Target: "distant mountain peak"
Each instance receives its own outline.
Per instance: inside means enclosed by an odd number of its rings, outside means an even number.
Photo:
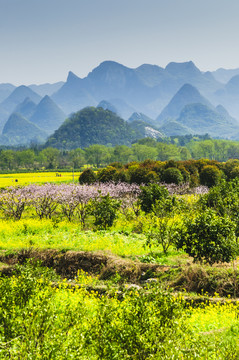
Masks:
[[[67,82],[71,82],[78,81],[81,79],[71,71],[69,71],[67,79]]]
[[[18,105],[25,105],[29,103],[32,103],[36,105],[30,98],[31,97],[26,97],[21,104]]]
[[[190,84],[186,83],[181,87],[168,104],[163,110],[157,118],[156,121],[162,123],[166,120],[170,118],[172,119],[176,119],[179,115],[181,111],[186,105],[194,103],[199,103],[212,107],[212,106],[208,100],[201,95],[197,88],[193,86]]]
[[[225,87],[226,89],[229,93],[234,95],[238,95],[239,91],[239,75],[236,75],[232,77],[228,82]]]
[[[133,130],[129,124],[110,110],[105,110],[102,108],[87,107],[71,115],[69,119],[60,126],[48,140],[45,146],[51,146],[61,148],[63,142],[66,149],[80,148],[78,147],[84,148],[94,144],[101,144],[103,145],[112,144],[112,146],[119,145],[129,145],[138,138],[142,137],[140,133]]]
[[[28,97],[26,97],[22,102],[15,107],[14,112],[17,113],[21,114],[23,117],[28,118],[32,115],[35,110],[37,105]]]
[[[114,61],[105,61],[101,63],[100,64],[100,65],[95,68],[89,73],[88,77],[93,78],[97,77],[108,76],[107,74],[111,73],[117,74],[120,76],[122,76],[124,72],[129,72],[133,70],[121,64]]]
[[[110,60],[106,60],[106,61],[101,62],[98,67],[95,68],[102,68],[102,69],[110,67],[112,68],[125,67],[125,66],[115,61]]]
[[[3,108],[7,110],[10,113],[12,113],[17,105],[23,102],[27,97],[31,99],[33,102],[37,103],[41,100],[41,96],[36,93],[28,87],[24,85],[21,85],[13,90],[13,92],[2,102]]]
[[[51,134],[62,124],[66,117],[66,116],[63,112],[56,104],[47,94],[39,103],[30,119],[31,121],[32,122],[41,128],[49,134]]]
[[[201,74],[201,72],[195,65],[192,61],[188,61],[190,62],[185,62],[179,63],[175,62],[171,62],[166,66],[165,70],[168,72],[173,75],[177,75],[180,71],[181,72],[183,76],[186,72],[189,75],[197,75]]]
[[[185,83],[178,91],[175,96],[188,96],[186,95],[192,96],[196,95],[197,96],[201,96],[201,95],[197,88],[194,86],[188,83]]]
[[[52,102],[53,104],[53,100],[48,96],[50,95],[45,95],[41,101],[41,103]]]
[[[146,123],[151,125],[153,122],[153,120],[144,114],[139,112],[135,112],[128,118],[128,122],[138,121],[142,121]]]
[[[42,142],[46,139],[47,135],[47,134],[35,125],[18,113],[13,113],[9,118],[4,126],[2,134],[8,139],[8,145],[27,144],[31,142],[32,141]]]
[[[24,85],[19,85],[21,86],[16,87],[13,91],[9,97],[11,97],[11,98],[20,96],[21,97],[25,95],[24,100],[27,97],[31,98],[31,95],[35,95],[33,96],[38,98],[36,99],[40,99],[42,98],[28,87]]]
[[[100,107],[104,109],[105,110],[110,110],[112,112],[117,114],[118,113],[117,108],[108,101],[104,100],[102,100],[97,106],[97,108],[101,108]]]

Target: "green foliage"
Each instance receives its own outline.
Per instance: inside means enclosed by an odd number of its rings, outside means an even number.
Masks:
[[[88,163],[92,165],[97,167],[97,168],[101,165],[105,164],[109,162],[111,158],[110,152],[110,148],[106,146],[97,144],[94,144],[85,149],[85,151],[87,162]]]
[[[147,159],[149,159],[156,160],[157,156],[157,150],[155,146],[154,147],[145,145],[142,145],[138,143],[136,143],[132,145],[132,150],[136,160],[139,161],[143,161]]]
[[[228,160],[224,165],[223,170],[226,176],[227,180],[229,180],[233,179],[237,176],[234,172],[233,176],[232,173],[236,167],[237,169],[239,165],[239,160],[237,159],[230,159],[232,160]]]
[[[94,172],[91,168],[88,168],[83,171],[79,177],[79,183],[82,184],[93,184],[96,180],[96,176]]]
[[[182,248],[191,256],[196,260],[201,261],[205,261],[211,264],[219,262],[229,262],[235,259],[239,249],[235,233],[235,223],[227,217],[219,217],[213,210],[209,209],[197,215],[194,219],[190,218],[185,221],[185,228],[182,229],[180,237],[177,243],[177,247],[178,249]]]
[[[111,111],[101,108],[87,107],[70,116],[70,118],[62,124],[48,140],[45,146],[52,146],[61,149],[63,142],[66,149],[83,148],[91,146],[89,145],[97,144],[106,145],[110,144],[114,146],[119,145],[130,145],[132,141],[142,137],[140,133],[132,129],[130,125],[124,120]]]
[[[146,236],[147,238],[146,245],[151,246],[153,242],[156,246],[162,246],[164,254],[167,254],[170,246],[174,246],[178,239],[179,239],[181,231],[181,225],[177,220],[177,218],[171,218],[167,216],[162,217],[152,216],[151,220],[150,229],[147,231]]]
[[[205,165],[200,173],[200,183],[209,187],[211,187],[217,185],[222,177],[222,172],[215,166],[211,165],[207,165],[206,167]]]
[[[111,198],[109,194],[105,195],[106,196],[101,195],[97,200],[92,201],[92,209],[91,213],[93,214],[95,218],[94,220],[94,224],[97,228],[102,229],[106,229],[112,226],[115,219],[116,219],[117,215],[117,210],[119,209],[120,205],[120,201],[115,199]]]
[[[49,169],[53,169],[57,168],[58,163],[58,159],[60,155],[60,154],[59,150],[51,147],[49,147],[41,151],[42,156],[46,162],[46,168]]]
[[[116,172],[117,172],[116,168],[115,168],[111,166],[107,166],[107,167],[102,169],[101,171],[100,169],[97,175],[97,178],[99,182],[109,182],[114,180]]]
[[[16,273],[13,277],[4,277],[0,278],[0,337],[1,341],[0,352],[0,357],[3,359],[65,359],[70,357],[77,358],[82,352],[81,342],[76,346],[74,337],[67,337],[68,332],[82,319],[83,310],[81,306],[69,308],[65,305],[61,309],[59,305],[55,305],[56,299],[56,294],[54,289],[51,285],[52,275],[50,271],[33,264],[29,263],[24,266],[18,267]],[[83,336],[83,327],[82,329],[82,338]],[[67,346],[69,348],[66,352]]]
[[[120,169],[118,170],[114,173],[114,175],[113,179],[116,183],[121,182],[127,182],[125,183],[129,182],[129,177],[128,172],[123,169]]]
[[[156,203],[152,205],[152,213],[150,220],[150,225],[146,232],[147,241],[146,239],[146,245],[150,246],[153,244],[156,246],[162,246],[164,254],[167,254],[170,246],[174,246],[180,236],[181,230],[181,223],[179,217],[177,216],[177,212],[185,210],[185,205],[182,199],[178,200],[175,196],[169,196],[165,198],[162,197],[154,202]]]
[[[183,310],[183,305],[176,301],[171,294],[162,290],[158,286],[152,289],[142,290],[136,290],[132,289],[124,294],[123,301],[116,306],[107,298],[102,299],[99,310],[95,319],[94,325],[91,330],[89,335],[94,346],[96,355],[98,360],[127,359],[132,359],[136,360],[147,359],[172,359],[172,348],[171,343],[174,342],[174,349],[176,344],[183,335],[183,327],[178,327],[178,321],[182,324]]]
[[[151,171],[144,167],[135,167],[130,170],[130,183],[135,183],[139,185],[144,184],[148,184],[152,181],[158,181],[159,179],[158,175],[155,172]]]
[[[88,359],[92,360],[123,359],[141,360],[204,359],[234,360],[238,358],[239,351],[238,342],[238,306],[229,301],[219,306],[215,304],[197,306],[192,299],[192,306],[188,306],[181,296],[177,296],[169,291],[165,291],[157,284],[152,284],[143,288],[134,286],[127,289],[122,288],[120,292],[109,288],[106,295],[100,295],[96,292],[86,290],[64,280],[57,278],[53,272],[33,263],[28,263],[17,267],[16,273],[12,276],[0,276],[0,358],[16,360],[23,359],[49,360]],[[83,286],[92,285],[92,277],[87,278],[85,272],[80,272],[76,280]],[[155,273],[150,270],[145,276],[151,276]],[[200,267],[201,276],[205,275],[205,271]],[[115,281],[119,281],[119,274],[116,273]]]
[[[166,183],[170,184],[171,183],[177,184],[177,185],[183,182],[183,176],[178,168],[172,167],[168,167],[170,168],[165,169],[162,175],[162,180]]]
[[[239,178],[239,166],[235,166],[231,171],[230,176],[231,179]]]
[[[215,213],[216,211],[219,216],[227,216],[236,223],[236,235],[239,236],[239,221],[238,217],[239,197],[239,179],[234,179],[234,180],[227,182],[224,180],[221,181],[220,184],[211,188],[208,194],[206,194],[199,200],[199,204],[201,205],[203,209],[208,208],[214,209]]]
[[[163,186],[161,186],[155,183],[151,184],[147,185],[149,186],[142,186],[141,188],[141,192],[139,195],[139,202],[141,206],[141,209],[147,213],[148,213],[153,210],[153,205],[155,205],[157,200],[164,202],[168,197],[169,199],[169,193],[167,189]]]

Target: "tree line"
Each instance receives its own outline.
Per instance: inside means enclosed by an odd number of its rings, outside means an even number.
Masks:
[[[239,142],[235,141],[215,139],[211,139],[207,136],[201,137],[187,135],[185,136],[166,138],[157,141],[151,138],[145,138],[138,141],[130,147],[125,145],[119,145],[112,147],[96,144],[83,149],[79,148],[72,150],[61,150],[50,147],[42,149],[37,147],[18,149],[2,149],[0,152],[0,171],[7,171],[34,170],[77,169],[81,169],[83,166],[88,165],[97,168],[106,166],[114,162],[125,164],[136,161],[141,162],[150,159],[154,161],[167,161],[171,160],[180,161],[185,161],[191,159],[199,159],[203,158],[224,162],[230,159],[239,159]]]

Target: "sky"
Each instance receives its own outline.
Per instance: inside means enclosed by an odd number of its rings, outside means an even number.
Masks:
[[[16,85],[50,83],[66,80],[68,72],[72,70],[78,77],[84,77],[102,62],[106,60],[112,60],[132,68],[137,67],[145,63],[158,65],[164,67],[170,62],[182,62],[192,60],[201,71],[212,71],[218,68],[239,68],[239,0],[233,0],[0,0],[0,83],[11,83]]]

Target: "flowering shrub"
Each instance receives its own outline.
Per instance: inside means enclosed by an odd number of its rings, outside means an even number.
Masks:
[[[0,200],[0,204],[3,211],[6,217],[14,218],[16,220],[20,220],[21,217],[23,212],[27,205],[31,204],[31,192],[27,187],[25,188],[17,188],[11,187],[1,193]]]
[[[31,206],[35,211],[37,215],[40,219],[46,218],[50,219],[53,215],[57,215],[61,214],[67,217],[70,222],[76,215],[79,219],[81,224],[85,225],[85,219],[89,211],[89,201],[94,200],[99,201],[100,195],[104,197],[108,195],[115,200],[122,200],[122,207],[125,211],[126,208],[133,207],[137,212],[137,207],[134,205],[140,192],[140,188],[137,184],[117,183],[109,182],[111,183],[96,183],[91,185],[67,184],[62,184],[58,185],[54,184],[37,185],[35,184],[24,187],[15,188],[13,187],[3,191],[0,195],[0,203],[6,217],[19,220],[27,206]]]

